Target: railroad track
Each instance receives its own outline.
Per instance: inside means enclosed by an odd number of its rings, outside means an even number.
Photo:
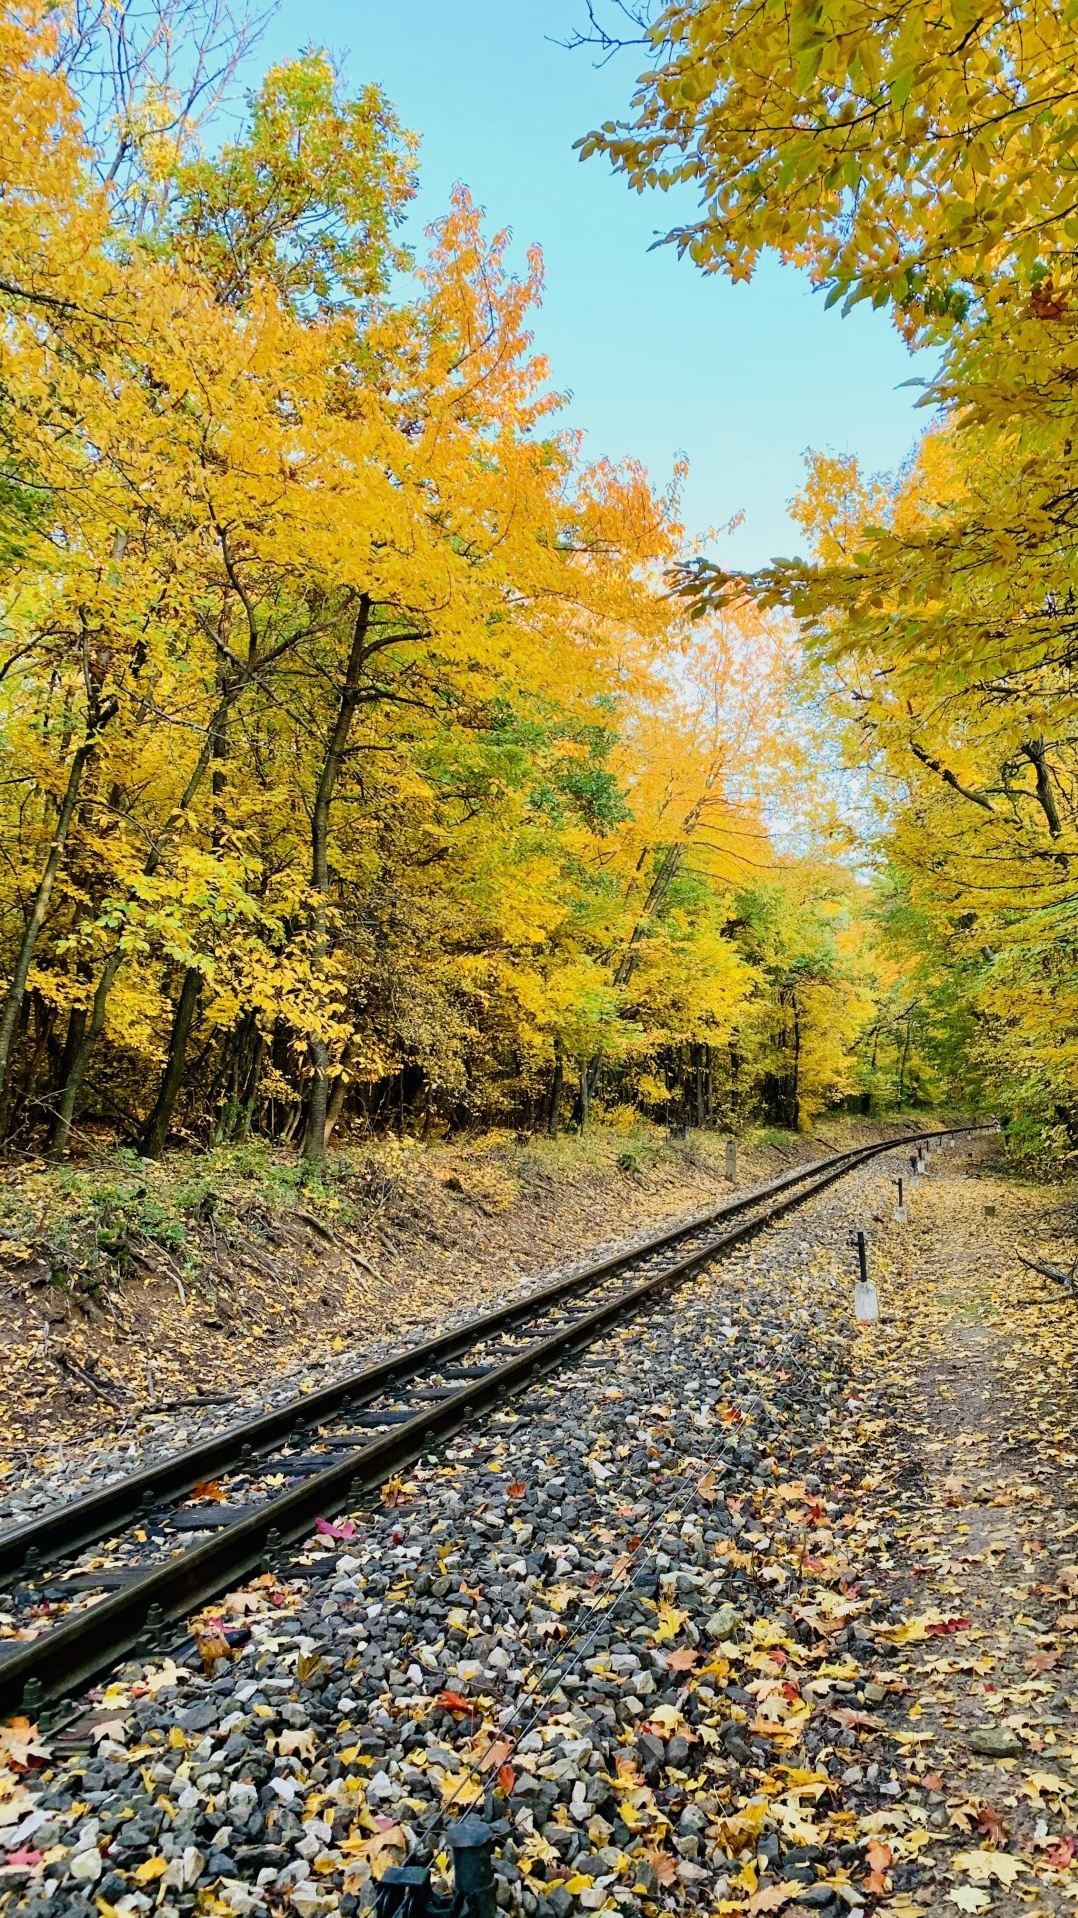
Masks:
[[[911,1144],[954,1136],[947,1131],[910,1135],[837,1155],[794,1171],[421,1344],[249,1420],[0,1535],[0,1585],[14,1589],[17,1624],[36,1635],[0,1641],[0,1715],[20,1707],[32,1712],[84,1685],[135,1649],[151,1650],[191,1612],[264,1566],[283,1546],[366,1494],[482,1414],[571,1358],[620,1319],[653,1303],[663,1292],[866,1161]]]

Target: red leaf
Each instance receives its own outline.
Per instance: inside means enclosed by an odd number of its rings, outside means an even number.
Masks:
[[[511,1764],[506,1764],[500,1767],[497,1776],[497,1786],[506,1796],[510,1794],[515,1783],[516,1774]]]
[[[507,1491],[507,1496],[514,1499],[522,1498],[526,1492],[526,1485],[521,1481],[515,1480],[509,1484]]]
[[[44,1854],[40,1850],[24,1849],[10,1852],[6,1854],[6,1861],[8,1865],[18,1867],[31,1867],[40,1862]]]
[[[339,1525],[335,1525],[322,1518],[318,1518],[315,1523],[315,1533],[319,1536],[331,1538],[338,1541],[346,1541],[354,1539],[357,1535],[357,1529],[352,1520],[346,1518]]]
[[[978,1815],[976,1828],[978,1832],[987,1837],[1000,1849],[1006,1844],[1008,1833],[1001,1816],[991,1805],[986,1804]]]
[[[971,1619],[967,1617],[946,1619],[926,1626],[926,1636],[940,1636],[952,1634],[969,1628],[971,1624]]]
[[[472,1708],[471,1701],[455,1690],[445,1689],[439,1695],[438,1702],[446,1709],[453,1711],[471,1712]]]

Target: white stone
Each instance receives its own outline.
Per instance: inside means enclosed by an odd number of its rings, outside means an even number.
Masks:
[[[102,1857],[95,1845],[75,1853],[68,1866],[69,1875],[79,1881],[93,1882],[100,1876],[102,1869]]]

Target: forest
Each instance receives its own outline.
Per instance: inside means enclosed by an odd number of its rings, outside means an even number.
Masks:
[[[416,186],[417,142],[376,84],[350,87],[325,51],[272,67],[227,125],[220,111],[252,29],[207,0],[135,11],[30,0],[0,10],[0,436],[0,953],[0,1120],[9,1150],[57,1160],[113,1139],[143,1155],[262,1136],[317,1166],[348,1135],[390,1132],[430,1140],[495,1127],[550,1132],[639,1113],[672,1127],[809,1129],[825,1110],[1001,1109],[1029,1162],[1060,1163],[1078,1137],[1074,971],[1073,484],[1072,160],[1048,104],[1067,80],[1069,28],[1011,50],[1004,13],[961,75],[921,4],[894,21],[860,0],[788,46],[748,9],[676,4],[641,29],[651,62],[629,114],[581,141],[643,192],[691,179],[703,213],[669,239],[703,271],[746,276],[766,248],[800,264],[831,300],[888,306],[904,335],[942,343],[925,433],[899,474],[866,475],[849,460],[813,455],[796,510],[809,554],[745,576],[721,572],[685,533],[678,471],[653,480],[638,464],[586,460],[532,333],[544,272],[535,250],[522,271],[462,187],[418,249],[401,231]],[[1011,61],[1028,57],[1041,117],[995,112]],[[635,25],[622,8],[593,37]]]

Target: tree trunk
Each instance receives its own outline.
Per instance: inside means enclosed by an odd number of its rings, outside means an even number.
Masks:
[[[328,953],[328,901],[329,897],[328,838],[331,802],[360,696],[371,609],[370,597],[364,593],[361,598],[335,724],[325,754],[312,815],[312,882],[316,901],[312,917],[314,972],[323,967]],[[329,1078],[329,1051],[321,1034],[315,1034],[311,1041],[312,1078],[302,1152],[307,1163],[319,1163],[325,1158],[328,1114]]]
[[[166,1065],[154,1107],[145,1125],[139,1144],[141,1156],[157,1159],[163,1151],[176,1101],[183,1077],[188,1039],[195,1014],[202,981],[201,972],[190,966],[185,972],[180,995],[175,1010]]]
[[[65,792],[46,863],[38,883],[0,1018],[0,1108],[6,1108],[8,1100],[8,1062],[21,1011],[27,980],[33,961],[40,933],[47,915],[68,835],[78,800],[82,776],[101,729],[99,725],[75,751],[69,771]]]
[[[564,1085],[564,1063],[560,1047],[556,1047],[554,1069],[551,1088],[547,1126],[548,1134],[552,1137],[557,1136]]]
[[[116,948],[104,965],[94,995],[89,1022],[73,1059],[57,1103],[47,1155],[53,1161],[61,1159],[66,1149],[78,1097],[104,1023],[109,993],[126,955],[123,945]],[[195,798],[213,756],[220,728],[235,694],[230,694],[214,716],[198,759],[179,802],[167,819],[156,843],[143,865],[143,875],[151,878],[162,861],[169,832],[184,816]]]
[[[350,1083],[346,1075],[346,1069],[354,1054],[355,1048],[353,1041],[348,1041],[341,1062],[341,1070],[336,1078],[328,1101],[325,1134],[325,1143],[328,1148],[334,1130],[341,1117]],[[430,1114],[430,1099],[428,1086],[423,1138],[426,1138]]]

